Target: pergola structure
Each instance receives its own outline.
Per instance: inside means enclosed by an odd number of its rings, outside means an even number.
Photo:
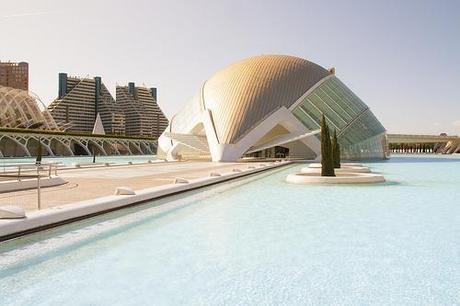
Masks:
[[[66,129],[65,125],[59,126],[48,111],[37,95],[25,90],[1,86],[0,87],[0,127],[7,128],[28,128],[35,125],[40,124],[40,128],[44,130],[49,130],[62,131]]]
[[[68,125],[56,121],[41,101],[38,96],[28,91],[8,87],[0,86],[0,157],[34,156],[38,152],[39,142],[44,150],[44,155],[51,156],[100,155],[136,155],[155,154],[157,147],[157,141],[153,138],[142,138],[108,135],[99,135],[67,133]]]
[[[38,149],[38,143],[40,142],[43,148],[43,155],[48,156],[58,156],[97,155],[103,156],[112,155],[150,155],[155,154],[157,147],[157,141],[153,139],[128,138],[122,136],[118,137],[99,135],[67,135],[64,133],[42,133],[30,130],[29,134],[26,130],[20,132],[4,130],[0,130],[0,157],[28,157],[35,156]]]

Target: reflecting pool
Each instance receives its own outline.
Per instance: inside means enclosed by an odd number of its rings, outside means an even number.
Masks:
[[[368,164],[374,171],[383,173],[388,181],[377,185],[343,186],[311,186],[291,185],[284,182],[286,175],[305,166],[297,165],[138,206],[0,244],[0,302],[5,305],[458,305],[460,299],[460,157],[417,157],[405,156]]]

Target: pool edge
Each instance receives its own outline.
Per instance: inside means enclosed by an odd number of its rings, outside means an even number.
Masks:
[[[115,195],[102,197],[55,207],[39,211],[33,211],[26,219],[0,220],[0,242],[2,242],[37,232],[89,218],[125,208],[138,205],[149,201],[167,197],[236,179],[292,164],[295,161],[281,161],[256,168],[250,167],[239,172],[230,172],[224,173],[220,176],[213,176],[191,180],[187,183],[178,183],[148,188],[136,191],[136,195]]]

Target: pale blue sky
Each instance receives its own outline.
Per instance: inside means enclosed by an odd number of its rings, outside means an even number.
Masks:
[[[117,83],[124,84],[129,81],[158,87],[160,105],[169,117],[181,107],[196,91],[204,80],[231,62],[253,55],[264,54],[288,54],[306,58],[327,68],[334,66],[337,70],[337,76],[368,104],[389,132],[424,133],[460,133],[460,1],[275,1],[205,0],[185,1],[156,1],[138,0],[124,1],[0,0],[0,60],[27,61],[30,65],[30,87],[47,105],[57,95],[57,73],[66,71],[71,75],[100,75],[113,94]]]

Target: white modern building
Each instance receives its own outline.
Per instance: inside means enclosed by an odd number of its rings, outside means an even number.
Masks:
[[[43,149],[43,155],[50,156],[99,155],[137,155],[154,154],[157,149],[157,141],[151,137],[131,137],[124,135],[92,135],[88,133],[74,133],[66,131],[69,123],[56,122],[50,112],[36,95],[28,91],[4,86],[0,86],[0,157],[27,157],[36,156],[40,142]],[[100,128],[103,129],[102,122]]]
[[[64,129],[64,127],[59,127],[38,96],[31,92],[24,90],[10,87],[0,86],[0,128],[21,129],[25,129],[40,124],[42,130],[57,130]]]
[[[320,137],[319,132],[321,116],[325,115],[331,129],[336,130],[344,159],[385,158],[385,129],[372,113],[367,105],[336,77],[334,68],[328,70],[303,58],[281,55],[261,55],[242,60],[231,65],[218,72],[202,84],[194,98],[185,105],[183,109],[172,118],[168,126],[159,139],[158,156],[169,160],[206,158],[215,161],[233,161],[246,157],[282,157],[315,159],[320,157]]]

